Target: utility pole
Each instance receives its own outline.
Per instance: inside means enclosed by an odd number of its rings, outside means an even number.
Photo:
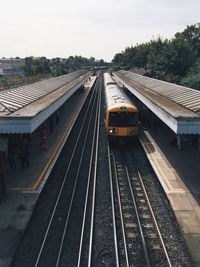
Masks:
[[[11,56],[11,62],[12,72],[12,76],[14,73],[13,60]]]

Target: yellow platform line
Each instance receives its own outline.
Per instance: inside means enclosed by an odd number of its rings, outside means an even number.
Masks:
[[[150,155],[151,153],[150,148],[149,150],[148,145],[145,146],[148,152],[149,152],[149,156],[154,163],[158,169],[158,170],[160,173],[165,183],[170,191],[178,193],[177,192],[183,193],[184,192],[186,192],[181,188],[174,188],[169,181],[163,171],[159,165],[158,161],[152,156]],[[149,143],[152,145],[154,145],[151,142]],[[147,144],[145,141],[144,144]]]
[[[68,129],[71,127],[73,119],[71,119],[70,123],[69,123],[67,128],[65,129],[64,133],[61,138],[50,158],[46,164],[44,168],[39,176],[35,182],[32,187],[21,187],[11,188],[11,190],[16,191],[34,191],[38,186],[41,182],[47,171],[50,165],[54,159],[56,155],[56,154],[60,148],[62,143],[68,132]]]

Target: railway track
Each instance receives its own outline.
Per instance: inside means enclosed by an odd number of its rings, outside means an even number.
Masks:
[[[53,266],[108,267],[150,266],[155,267],[186,266],[189,261],[186,252],[182,253],[179,260],[172,252],[174,244],[182,250],[182,245],[178,238],[175,244],[168,241],[168,249],[172,246],[169,257],[160,233],[141,178],[146,171],[146,180],[152,179],[152,175],[141,151],[137,145],[132,148],[108,147],[105,131],[104,119],[105,115],[102,88],[102,75],[100,75],[95,86],[91,91],[56,163],[41,194],[21,243],[12,262],[12,267]],[[169,221],[170,229],[166,229],[165,236],[174,235],[173,242],[177,236],[171,231],[173,227]],[[158,213],[162,216],[168,212],[165,207],[159,208]],[[160,201],[160,206],[164,205],[161,199],[155,198]],[[185,259],[186,265],[181,265]],[[173,257],[173,264],[169,261]],[[139,167],[142,174],[138,171]]]
[[[84,206],[87,199],[87,188],[90,183],[90,179],[94,176],[95,169],[93,167],[95,164],[96,143],[99,124],[99,113],[101,90],[99,90],[102,83],[99,77],[94,87],[91,91],[89,96],[85,103],[68,139],[56,163],[41,195],[21,244],[18,249],[12,263],[12,266],[67,266],[75,266],[77,261],[81,245],[80,237],[84,221]]]
[[[138,171],[131,153],[129,149],[113,148],[110,149],[108,145],[108,150],[110,166],[110,177],[112,201],[113,217],[113,222],[116,257],[117,266],[172,266],[164,243],[149,200],[139,171]]]
[[[95,205],[96,180],[97,176],[98,151],[99,131],[100,119],[100,115],[102,88],[102,75],[99,82],[98,103],[96,112],[95,123],[95,131],[92,138],[92,145],[90,157],[90,163],[89,167],[87,183],[87,187],[85,193],[85,198],[83,212],[81,227],[79,247],[77,261],[75,266],[91,266],[91,261],[93,233]]]
[[[103,192],[105,195],[105,199],[103,201],[101,196],[102,192],[102,184],[107,181],[107,176],[103,176],[101,163],[102,153],[105,159],[105,153],[101,150],[103,146],[102,139],[105,141],[106,140],[104,132],[104,122],[103,118],[104,114],[104,106],[101,100],[99,102],[98,125],[97,134],[93,140],[94,143],[96,143],[93,150],[94,154],[94,159],[93,166],[91,163],[91,171],[93,179],[88,180],[87,192],[86,193],[87,197],[85,203],[83,221],[81,236],[80,240],[79,255],[76,267],[88,267],[92,266],[101,267],[105,266],[114,267],[115,265],[115,261],[113,256],[114,246],[112,236],[112,229],[110,226],[109,218],[111,219],[112,215],[109,209],[106,214],[105,209],[110,206],[109,191],[109,186],[105,186]],[[102,135],[102,131],[104,136],[101,140],[100,135]],[[102,79],[101,81],[101,88],[102,86]],[[104,166],[105,170],[106,168],[105,164]],[[108,236],[109,233],[110,239]],[[107,194],[108,198],[106,198]]]
[[[80,245],[80,237],[84,222],[82,219],[84,216],[83,212],[85,200],[87,203],[87,193],[90,182],[91,175],[91,167],[94,161],[95,143],[98,126],[99,102],[99,82],[98,80],[92,97],[79,132],[78,138],[73,151],[70,162],[64,176],[63,182],[61,187],[51,216],[40,248],[36,262],[34,266],[75,266],[82,243]]]

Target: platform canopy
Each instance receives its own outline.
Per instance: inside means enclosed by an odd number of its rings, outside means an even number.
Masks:
[[[0,134],[15,133],[31,133],[37,128],[60,107],[85,81],[91,73],[84,70],[80,70],[72,73],[41,81],[32,84],[26,85],[11,89],[0,91]]]
[[[119,81],[133,94],[141,101],[157,116],[177,134],[200,134],[200,91],[170,83],[136,74],[132,72],[123,70],[113,73]]]

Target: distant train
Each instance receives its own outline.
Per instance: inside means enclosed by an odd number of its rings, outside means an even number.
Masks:
[[[109,73],[104,73],[104,85],[105,89],[106,109],[106,130],[108,137],[109,141],[123,141],[132,140],[134,136],[136,136],[138,132],[138,109],[131,101],[128,97],[119,87],[115,81]]]

